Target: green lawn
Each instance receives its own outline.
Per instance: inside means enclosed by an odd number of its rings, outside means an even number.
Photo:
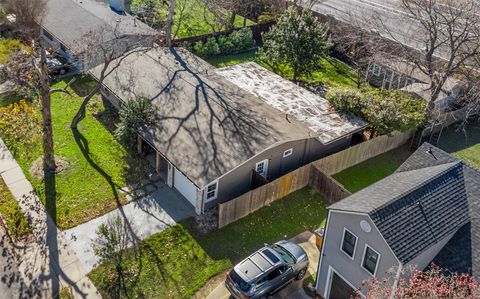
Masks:
[[[124,199],[116,193],[118,189],[126,185],[126,174],[129,167],[126,157],[127,153],[103,124],[88,111],[86,117],[79,126],[79,134],[74,135],[69,126],[81,102],[81,98],[71,88],[72,96],[62,93],[53,93],[51,102],[55,154],[68,163],[66,170],[55,175],[56,207],[56,218],[59,228],[66,229],[95,218],[117,207],[118,203],[124,203]],[[30,173],[30,169],[34,161],[42,155],[41,138],[37,138],[36,144],[27,148],[24,143],[20,142],[5,141],[42,200],[46,200],[44,179],[33,177]],[[89,84],[89,78],[79,79],[74,85],[75,90],[81,90],[82,85]],[[53,88],[65,87],[66,82],[60,82],[53,85]]]
[[[404,146],[388,152],[351,167],[333,176],[336,180],[342,184],[346,189],[352,193],[354,193],[390,175],[411,155],[408,146]]]
[[[132,255],[126,259],[125,264],[130,276],[126,277],[129,287],[129,297],[148,298],[189,298],[214,275],[227,269],[256,250],[262,247],[264,243],[271,243],[284,239],[289,239],[306,230],[313,229],[325,225],[326,211],[326,202],[322,196],[310,188],[305,188],[271,204],[244,218],[217,231],[205,235],[195,231],[191,219],[152,236],[143,241],[140,247],[141,259],[135,259]],[[89,276],[101,293],[107,297],[107,289],[111,284],[112,264],[103,264],[92,271]]]
[[[308,187],[291,194],[284,198],[273,203],[269,206],[263,208],[219,230],[209,234],[203,235],[195,233],[192,229],[194,238],[206,251],[210,256],[216,259],[229,259],[233,264],[246,257],[248,254],[262,246],[262,244],[275,242],[284,239],[289,239],[307,230],[312,230],[324,225],[326,216],[326,201],[319,193]],[[191,227],[188,222],[187,226]]]
[[[179,39],[204,35],[225,30],[225,26],[219,25],[226,22],[230,17],[230,13],[225,11],[212,13],[206,6],[202,0],[176,0],[175,12],[172,31],[174,38]],[[168,5],[162,5],[160,9],[157,10],[157,14],[161,23],[165,22],[168,14]],[[235,16],[234,25],[237,29],[243,27],[244,23],[244,18],[238,15]],[[131,7],[135,8],[139,2],[146,2],[143,0],[134,0]],[[253,22],[247,19],[246,24],[247,26],[255,24]]]
[[[28,223],[27,219],[24,215],[19,206],[16,200],[10,192],[5,184],[4,180],[0,176],[0,216],[3,220],[11,234],[14,239],[18,238],[23,236],[31,232],[31,228]]]
[[[356,87],[357,78],[358,78],[356,71],[346,64],[335,58],[329,57],[321,61],[321,69],[315,72],[309,77],[304,76],[300,78],[306,85],[317,87],[317,86],[332,87]],[[251,51],[234,55],[219,55],[205,59],[210,63],[216,67],[220,68],[252,61],[254,61],[266,68],[274,72],[287,79],[292,79],[293,75],[291,69],[287,67],[282,67],[277,70],[273,69],[258,59],[257,50]]]
[[[466,132],[459,130],[454,126],[448,128],[442,133],[440,141],[437,146],[470,164],[472,166],[480,170],[480,121],[470,123],[466,127]]]

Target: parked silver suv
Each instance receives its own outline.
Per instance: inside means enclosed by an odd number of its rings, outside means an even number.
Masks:
[[[305,251],[299,245],[284,240],[269,246],[265,246],[238,264],[229,272],[225,283],[227,288],[233,296],[238,299],[264,299],[278,291],[289,283],[295,279],[299,280],[303,278],[307,270],[308,264],[308,257]]]

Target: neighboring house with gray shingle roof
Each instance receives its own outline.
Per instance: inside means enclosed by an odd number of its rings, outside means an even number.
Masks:
[[[480,172],[441,150],[425,143],[391,175],[352,195],[328,207],[328,218],[323,248],[317,276],[316,291],[326,298],[349,298],[364,280],[374,277],[381,279],[387,276],[387,272],[412,267],[416,267],[423,270],[433,262],[440,266],[448,273],[459,272],[471,274],[480,279],[480,222]]]
[[[79,70],[88,69],[103,62],[101,53],[94,53],[101,51],[100,46],[107,48],[115,48],[117,57],[136,47],[152,45],[158,32],[129,14],[116,12],[110,6],[107,0],[47,0],[45,12],[41,22],[43,40],[55,51],[59,53],[76,65]],[[99,47],[98,49],[91,49],[96,43]]]

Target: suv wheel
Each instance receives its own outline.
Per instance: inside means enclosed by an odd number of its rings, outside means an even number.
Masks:
[[[302,268],[304,269],[300,270],[296,277],[296,280],[300,280],[304,278],[305,274],[306,274],[307,268]]]

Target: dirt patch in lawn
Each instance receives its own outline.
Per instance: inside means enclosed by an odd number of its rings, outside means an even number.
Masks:
[[[32,165],[29,170],[30,174],[36,179],[41,180],[39,179],[43,179],[44,174],[43,167],[43,157],[38,157],[32,164]],[[57,174],[65,171],[68,169],[69,163],[60,157],[55,155],[55,158],[54,156],[56,166],[55,173]]]

